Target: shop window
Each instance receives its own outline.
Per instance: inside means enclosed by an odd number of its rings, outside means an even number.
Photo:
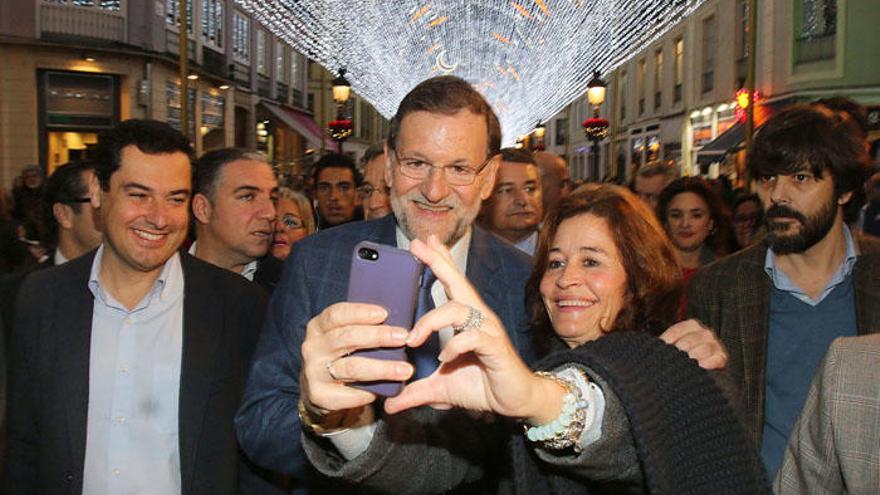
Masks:
[[[166,122],[175,129],[181,130],[181,107],[180,86],[178,82],[174,81],[166,81]],[[187,91],[188,95],[187,102],[187,116],[189,131],[188,136],[195,136],[195,111],[196,89],[188,86]]]

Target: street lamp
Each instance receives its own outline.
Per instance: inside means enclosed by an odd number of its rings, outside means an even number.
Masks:
[[[533,148],[537,150],[545,150],[544,138],[546,131],[546,127],[543,123],[539,121],[536,125],[535,130],[533,131],[535,138],[535,142]]]
[[[592,78],[587,85],[587,97],[588,101],[593,108],[593,117],[585,120],[582,124],[585,133],[588,139],[592,141],[592,154],[591,175],[598,179],[599,171],[599,142],[607,136],[609,121],[599,117],[599,109],[605,98],[607,85],[600,77],[599,71],[595,70]]]
[[[342,143],[351,135],[353,128],[352,121],[345,113],[345,107],[350,95],[351,86],[349,82],[345,77],[346,69],[340,68],[338,77],[334,78],[332,82],[332,88],[333,98],[337,105],[337,114],[336,119],[330,122],[328,126],[331,136],[338,144],[338,152],[342,154]]]

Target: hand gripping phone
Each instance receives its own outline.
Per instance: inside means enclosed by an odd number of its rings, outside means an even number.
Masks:
[[[412,328],[418,300],[419,286],[424,268],[422,263],[409,252],[395,247],[364,241],[355,246],[352,256],[347,301],[376,304],[386,309],[388,314],[385,324],[401,327],[408,330]],[[356,351],[355,355],[377,359],[407,361],[406,348],[381,348]],[[361,382],[353,385],[381,396],[393,396],[399,394],[403,386],[402,382],[377,382]]]

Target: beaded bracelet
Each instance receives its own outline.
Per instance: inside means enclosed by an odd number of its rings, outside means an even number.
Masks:
[[[561,386],[566,391],[563,400],[563,406],[559,416],[549,423],[535,426],[524,425],[524,431],[528,440],[534,443],[540,443],[542,447],[552,450],[563,450],[572,446],[576,453],[580,451],[578,441],[585,427],[586,410],[588,405],[575,381],[569,378],[561,377],[553,373],[538,371],[535,375],[552,380]]]

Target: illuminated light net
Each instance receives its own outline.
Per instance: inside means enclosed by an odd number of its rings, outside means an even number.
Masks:
[[[705,0],[422,0],[235,0],[239,5],[290,45],[334,73],[344,66],[353,89],[387,118],[391,118],[403,96],[421,81],[436,75],[450,74],[462,77],[479,89],[493,106],[501,122],[505,145],[512,145],[516,137],[531,132],[537,123],[549,119],[584,92],[594,69],[605,75],[647,46],[701,4]]]

